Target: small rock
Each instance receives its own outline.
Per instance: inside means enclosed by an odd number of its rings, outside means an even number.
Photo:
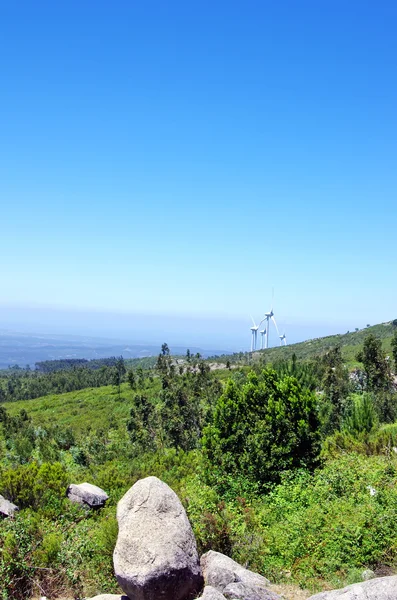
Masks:
[[[205,586],[202,594],[198,600],[226,600],[225,596],[215,588],[212,586],[209,585]]]
[[[92,484],[86,482],[79,484],[70,484],[67,490],[67,496],[70,501],[82,504],[86,504],[92,508],[99,508],[104,506],[109,497],[101,488]]]
[[[276,600],[280,598],[277,594],[269,591],[268,587],[271,583],[266,578],[243,567],[230,558],[218,552],[213,551],[209,551],[201,557],[201,563],[204,579],[207,586],[213,586],[226,597],[232,600],[236,599],[245,600]]]
[[[361,576],[363,581],[367,581],[375,577],[375,574],[373,570],[369,569],[365,569],[362,573]]]
[[[17,506],[0,495],[0,515],[4,517],[14,517],[15,513],[15,512],[20,511],[19,510],[18,506]]]
[[[223,591],[223,595],[229,600],[275,600],[279,598],[279,596],[272,592],[266,589],[247,585],[240,581],[228,584]]]
[[[156,477],[147,477],[136,482],[118,503],[117,516],[119,531],[113,558],[116,577],[121,588],[130,599],[137,600],[191,600],[199,594],[203,586],[203,580],[194,535],[183,506],[174,491]]]
[[[320,593],[310,597],[309,600],[393,600],[397,600],[397,576],[389,576],[387,577],[375,578],[365,582],[353,584],[341,589],[330,591]]]

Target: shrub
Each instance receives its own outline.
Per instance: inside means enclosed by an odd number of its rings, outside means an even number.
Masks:
[[[316,399],[310,391],[301,388],[295,378],[289,376],[279,377],[274,370],[266,369],[259,377],[253,373],[249,374],[248,383],[241,386],[229,379],[224,393],[220,398],[215,408],[213,423],[204,430],[203,447],[211,465],[208,470],[209,479],[217,485],[217,480],[225,481],[225,476],[245,475],[251,482],[264,487],[279,480],[282,471],[303,466],[312,468],[317,464],[320,447],[319,422]]]
[[[0,472],[0,489],[2,494],[9,500],[17,504],[19,508],[31,507],[36,508],[43,507],[52,500],[61,500],[65,495],[68,477],[64,466],[59,463],[45,463],[40,466],[35,462],[25,465],[21,465],[14,469],[5,469]]]
[[[377,420],[373,398],[370,394],[365,393],[361,395],[355,394],[351,396],[347,415],[344,420],[343,427],[346,431],[352,434],[368,433],[377,426]]]

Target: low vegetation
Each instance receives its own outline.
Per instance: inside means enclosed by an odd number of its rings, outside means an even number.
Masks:
[[[397,368],[397,333],[388,339],[388,359],[381,339],[368,330],[356,350],[353,372],[342,347],[333,344],[320,354],[300,357],[285,347],[285,357],[252,361],[248,355],[230,369],[210,370],[209,362],[196,355],[175,361],[164,343],[154,369],[116,359],[115,363],[94,368],[79,364],[35,374],[4,372],[0,378],[3,394],[0,409],[0,493],[21,508],[15,518],[0,522],[0,570],[3,600],[33,596],[80,597],[117,591],[111,559],[117,532],[115,513],[117,501],[136,480],[149,474],[159,476],[176,491],[187,509],[201,552],[211,548],[225,553],[278,583],[289,582],[314,591],[360,580],[365,568],[384,575],[397,569],[397,394],[394,381]],[[105,509],[96,512],[70,502],[64,494],[68,483],[88,481],[101,487],[111,496]],[[90,377],[111,368],[112,377],[101,385],[90,384]],[[27,391],[31,381],[39,381],[45,392],[35,400]],[[70,382],[80,380],[81,386],[66,391]],[[58,394],[54,389],[54,381],[63,381]],[[8,394],[18,377],[21,383]]]

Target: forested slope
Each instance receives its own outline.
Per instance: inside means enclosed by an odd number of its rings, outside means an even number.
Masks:
[[[201,357],[186,356],[182,364],[173,360],[165,343],[153,369],[131,369],[119,364],[112,384],[33,399],[5,402],[0,407],[0,493],[21,508],[15,519],[4,519],[0,525],[0,573],[3,583],[3,597],[18,600],[40,594],[50,598],[87,596],[118,590],[112,571],[112,553],[117,532],[115,517],[116,502],[138,478],[154,474],[173,487],[185,505],[201,551],[217,549],[275,581],[318,590],[360,580],[366,568],[377,574],[393,573],[397,568],[397,423],[397,395],[393,376],[397,362],[397,335],[393,335],[389,360],[382,347],[382,340],[367,333],[362,346],[357,344],[359,371],[353,379],[338,345],[316,360],[292,360],[213,371]],[[110,498],[106,508],[96,512],[70,503],[65,494],[67,484],[87,481],[103,488]]]

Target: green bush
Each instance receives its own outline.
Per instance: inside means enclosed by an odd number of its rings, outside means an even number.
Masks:
[[[210,463],[208,471],[209,480],[215,485],[225,485],[228,476],[242,475],[263,488],[278,481],[283,471],[302,466],[313,468],[318,462],[320,447],[319,421],[316,398],[310,391],[301,388],[295,378],[288,376],[280,377],[271,368],[263,371],[259,377],[253,372],[249,375],[247,384],[239,385],[232,380],[228,381],[224,393],[217,402],[214,413],[213,423],[204,430],[203,446]]]
[[[62,499],[65,495],[68,479],[66,471],[63,465],[59,463],[45,463],[40,466],[35,462],[25,465],[21,465],[14,469],[4,469],[0,471],[0,488],[1,494],[20,508],[32,507],[37,509],[44,506],[52,500],[56,502]]]

